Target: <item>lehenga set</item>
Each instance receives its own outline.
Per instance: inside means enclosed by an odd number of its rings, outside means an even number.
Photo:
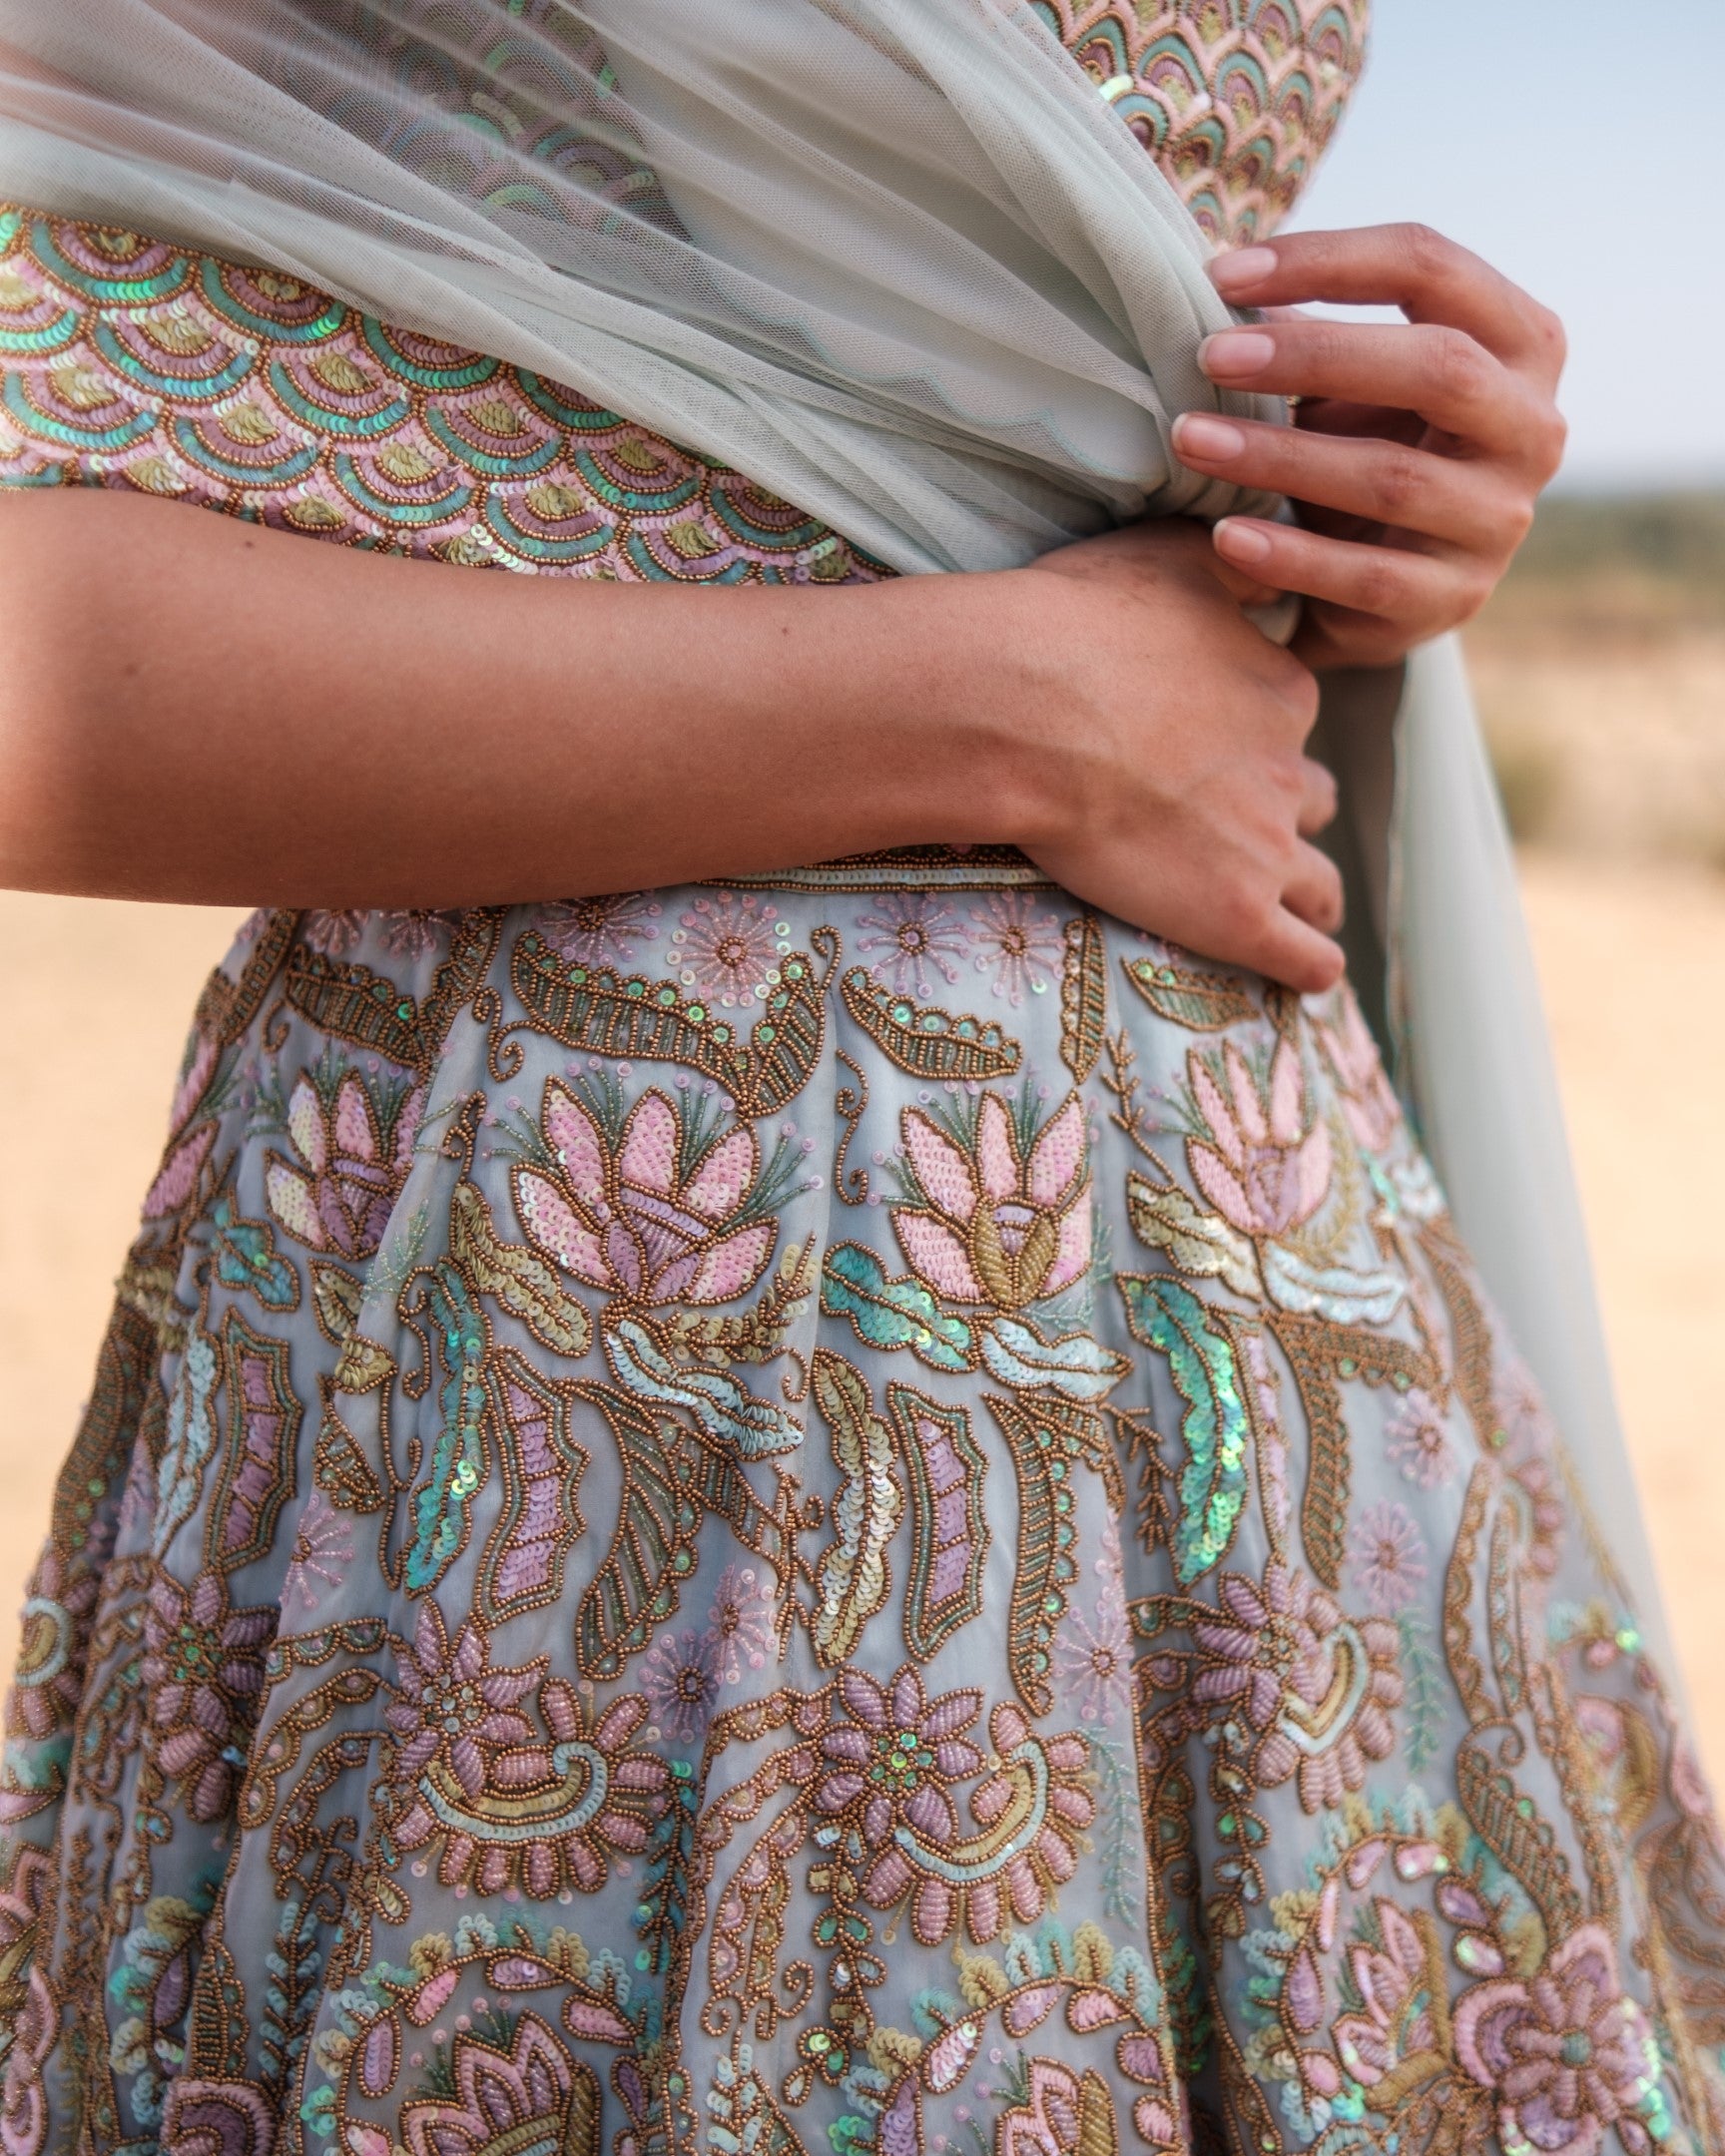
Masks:
[[[210,981],[27,1606],[0,1790],[0,2010],[6,2155],[682,2156],[1113,2156],[1117,2150],[1703,2152],[1725,2146],[1725,1875],[1696,1763],[1534,1385],[1482,1290],[1351,988],[1304,1000],[1097,915],[1009,849],[949,847],[512,910],[262,913]],[[0,480],[129,488],[349,545],[519,572],[731,583],[867,581],[887,568],[763,487],[536,373],[374,319],[284,272],[19,204],[0,222]],[[1063,8],[1043,13],[1218,239],[1267,232],[1298,195],[1360,70],[1365,3]],[[499,9],[463,0],[442,35],[489,36]]]

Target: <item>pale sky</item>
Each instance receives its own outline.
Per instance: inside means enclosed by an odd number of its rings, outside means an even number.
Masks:
[[[1620,487],[1725,484],[1725,28],[1723,0],[1376,0],[1374,46],[1364,85],[1298,218],[1303,225],[1336,226],[1415,218],[1448,233],[1500,267],[1565,316],[1572,350],[1562,401],[1572,429],[1564,484]]]

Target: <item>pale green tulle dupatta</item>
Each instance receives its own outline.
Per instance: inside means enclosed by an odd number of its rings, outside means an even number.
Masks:
[[[1229,318],[1203,271],[1207,243],[1156,165],[1027,4],[1003,0],[0,0],[0,193],[289,271],[375,316],[532,369],[745,472],[904,572],[993,569],[1140,513],[1218,515],[1241,500],[1174,463],[1167,429],[1181,409],[1265,407],[1210,387],[1195,364],[1199,338]],[[1394,717],[1395,685],[1357,677],[1329,701],[1366,910],[1380,930],[1360,988],[1397,1035],[1399,1074],[1461,1228],[1555,1413],[1650,1624],[1658,1603],[1610,1387],[1512,869],[1456,651],[1448,642],[1415,655]]]

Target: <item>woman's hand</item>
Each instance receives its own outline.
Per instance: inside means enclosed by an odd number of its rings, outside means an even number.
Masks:
[[[1566,347],[1555,315],[1464,249],[1417,225],[1294,235],[1216,259],[1211,276],[1230,303],[1275,311],[1312,301],[1399,304],[1407,324],[1361,323],[1283,314],[1208,338],[1201,359],[1217,384],[1300,397],[1295,428],[1187,414],[1175,427],[1176,452],[1193,470],[1288,494],[1300,510],[1298,528],[1252,518],[1225,518],[1213,534],[1218,555],[1251,575],[1310,600],[1295,649],[1314,669],[1385,664],[1478,612],[1528,529],[1536,496],[1557,470],[1566,433],[1554,399]]]
[[[0,507],[0,587],[31,631],[0,684],[0,883],[105,895],[321,906],[461,906],[651,887],[932,841],[1012,841],[1092,902],[1192,947],[1311,990],[1338,976],[1339,879],[1305,837],[1329,818],[1334,786],[1301,752],[1318,703],[1313,675],[1241,616],[1263,590],[1219,561],[1198,524],[1146,527],[1071,546],[1023,570],[834,587],[704,587],[492,576],[347,550],[104,488],[20,494]]]
[[[1343,972],[1343,955],[1331,936],[1342,918],[1341,880],[1331,860],[1308,841],[1335,813],[1332,776],[1302,753],[1317,714],[1318,686],[1310,670],[1251,626],[1240,608],[1274,595],[1217,560],[1204,527],[1183,519],[1135,527],[1061,549],[994,580],[951,579],[955,605],[992,582],[1000,629],[981,677],[991,669],[1015,721],[1024,809],[1011,834],[1054,879],[1102,908],[1215,958],[1249,967],[1307,993],[1329,988]]]

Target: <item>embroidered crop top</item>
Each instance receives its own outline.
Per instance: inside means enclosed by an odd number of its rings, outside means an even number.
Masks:
[[[698,582],[854,582],[889,573],[828,528],[745,478],[528,371],[378,322],[276,270],[227,263],[136,235],[11,206],[0,208],[0,485],[95,484],[139,490],[360,547],[527,571]],[[1034,4],[1167,173],[1212,238],[1235,244],[1269,233],[1291,208],[1331,139],[1363,64],[1370,0],[1034,0]]]

